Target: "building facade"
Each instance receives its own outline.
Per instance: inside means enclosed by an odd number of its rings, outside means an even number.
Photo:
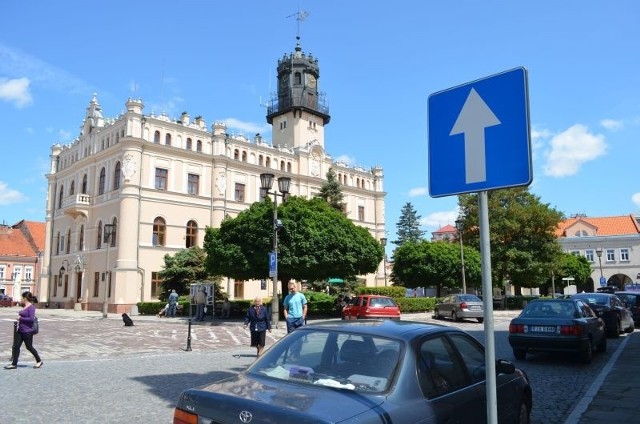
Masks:
[[[164,115],[144,114],[141,99],[126,100],[126,112],[114,118],[106,118],[96,96],[90,101],[79,136],[69,145],[52,145],[46,216],[45,270],[40,281],[41,297],[65,307],[100,310],[106,302],[109,312],[135,312],[136,302],[157,300],[161,282],[158,275],[164,265],[163,256],[193,246],[202,246],[206,227],[218,227],[225,216],[233,217],[262,198],[259,174],[267,172],[291,178],[290,194],[309,198],[315,196],[325,182],[328,170],[333,167],[344,193],[348,217],[379,239],[385,235],[385,198],[382,167],[377,166],[367,169],[352,167],[334,161],[325,149],[324,129],[331,119],[319,88],[318,59],[305,55],[298,41],[294,51],[277,61],[278,94],[270,101],[266,119],[272,126],[271,143],[258,134],[252,137],[229,134],[224,123],[215,123],[208,128],[202,116],[191,117],[186,111],[176,120]],[[225,279],[221,286],[233,298],[269,297],[273,294],[270,283],[264,291],[259,284]],[[376,273],[365,276],[367,285],[384,285],[384,271],[382,263]]]
[[[0,294],[11,297],[16,301],[20,299],[23,292],[29,291],[38,296],[37,282],[40,278],[45,240],[45,224],[41,222],[25,221],[24,220],[12,225],[0,224]]]

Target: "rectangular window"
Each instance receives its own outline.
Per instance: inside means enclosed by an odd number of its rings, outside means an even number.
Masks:
[[[620,261],[622,261],[626,262],[630,261],[630,249],[628,248],[621,248],[620,251]]]
[[[167,188],[168,170],[161,168],[156,168],[155,173],[155,188],[159,190],[167,190]]]
[[[93,297],[98,297],[99,293],[100,278],[100,274],[99,272],[95,272],[94,275],[94,282],[93,293]]]
[[[571,255],[579,257],[580,255],[580,251],[578,250],[571,250],[570,253]]]
[[[6,277],[5,278],[6,272],[6,266],[4,265],[0,265],[0,280],[4,280]]]
[[[29,281],[33,280],[33,267],[25,267],[25,280]]]
[[[161,280],[158,272],[152,272],[151,277],[151,298],[157,299],[159,295],[161,283]]]
[[[364,221],[365,219],[365,210],[364,206],[358,206],[358,220],[360,221]]]
[[[594,250],[590,249],[586,250],[585,251],[585,257],[589,263],[594,263],[594,257],[595,253]]]
[[[188,174],[188,193],[192,195],[198,195],[199,193],[199,175],[193,174]]]
[[[607,262],[611,262],[615,261],[615,250],[613,249],[607,249],[606,252],[606,260]]]
[[[22,266],[15,266],[15,264],[12,273],[12,280],[15,281],[19,278],[21,279],[22,277]]]
[[[69,275],[67,274],[65,274],[64,278],[64,282],[63,297],[66,298],[68,297],[69,279]]]
[[[234,200],[240,202],[244,202],[245,196],[245,185],[240,183],[235,183],[235,195]]]

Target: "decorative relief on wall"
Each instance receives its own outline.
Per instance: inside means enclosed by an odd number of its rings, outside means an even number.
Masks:
[[[221,172],[218,176],[216,183],[216,185],[219,191],[219,194],[223,194],[225,193],[227,184],[226,179],[226,174],[225,172]]]
[[[126,181],[130,180],[136,172],[137,164],[134,159],[133,155],[129,154],[125,154],[122,166],[122,175]]]

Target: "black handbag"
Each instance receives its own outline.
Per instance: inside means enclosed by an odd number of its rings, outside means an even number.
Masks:
[[[36,318],[35,316],[33,321],[32,328],[32,334],[38,334],[39,330],[39,324],[37,316]]]

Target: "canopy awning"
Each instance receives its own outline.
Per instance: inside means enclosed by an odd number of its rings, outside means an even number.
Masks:
[[[330,278],[326,281],[330,284],[339,284],[344,283],[344,280],[340,278]]]

